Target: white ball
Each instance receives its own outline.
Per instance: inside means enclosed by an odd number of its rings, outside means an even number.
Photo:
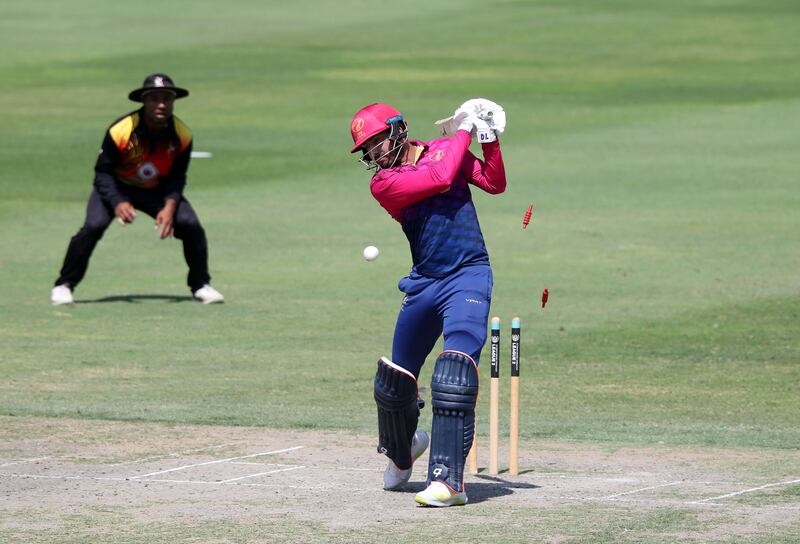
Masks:
[[[373,246],[366,246],[363,251],[363,255],[364,259],[368,261],[372,261],[376,259],[379,255],[379,251],[377,247]]]

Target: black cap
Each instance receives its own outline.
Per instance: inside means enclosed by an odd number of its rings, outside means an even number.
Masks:
[[[168,75],[161,73],[156,73],[147,76],[144,80],[142,87],[134,90],[129,93],[129,99],[138,102],[143,102],[143,96],[148,92],[165,90],[174,92],[176,99],[182,98],[189,95],[189,91],[175,86],[173,81]]]

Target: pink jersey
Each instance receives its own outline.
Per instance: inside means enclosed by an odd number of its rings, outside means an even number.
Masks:
[[[393,218],[402,223],[404,209],[413,204],[440,193],[446,192],[454,186],[470,183],[491,194],[501,194],[506,188],[505,172],[499,142],[482,144],[483,162],[468,151],[472,136],[467,131],[459,130],[453,138],[441,138],[427,142],[411,141],[412,144],[425,147],[416,163],[378,171],[373,177],[370,186],[372,194],[380,204]]]

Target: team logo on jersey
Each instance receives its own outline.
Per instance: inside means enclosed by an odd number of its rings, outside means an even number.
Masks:
[[[444,150],[436,150],[429,155],[430,160],[439,162],[443,157],[445,153]]]
[[[140,166],[137,171],[137,174],[142,181],[147,181],[151,180],[159,175],[158,169],[150,162],[146,162]]]

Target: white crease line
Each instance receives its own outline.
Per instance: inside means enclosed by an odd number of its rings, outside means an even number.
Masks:
[[[291,471],[306,468],[305,466],[292,466],[294,467],[283,468],[244,476],[220,481],[219,484],[225,484],[245,479],[261,476],[265,475]]]
[[[676,481],[674,482],[641,488],[625,492],[609,495],[600,498],[604,499],[612,499],[618,497],[655,489],[677,485],[682,483],[682,481]]]
[[[233,461],[228,464],[235,465],[260,466],[264,467],[265,466],[273,466],[284,467],[295,466],[295,465],[276,463],[251,462],[242,461],[240,462]]]
[[[281,453],[292,451],[303,448],[305,446],[297,446],[289,448],[241,456],[193,464],[154,472],[130,477],[127,479],[139,479],[151,476],[197,467],[228,462],[236,460],[256,457]]]
[[[322,486],[307,486],[283,484],[245,483],[228,483],[218,481],[160,479],[138,479],[138,483],[162,483],[208,485],[221,485],[264,488],[283,488],[303,490],[321,490],[326,488]],[[14,474],[0,474],[0,478],[6,477],[38,479],[98,481],[122,482],[131,481],[127,478],[113,477],[60,476],[54,475]],[[683,501],[671,499],[664,500],[627,498],[619,500],[606,500],[613,503],[626,502],[633,504],[698,505],[702,501]],[[582,502],[597,501],[607,501],[602,497],[586,497],[555,495],[538,495],[534,494],[528,497],[532,500],[545,501],[556,501],[561,500]],[[788,505],[762,505],[757,508],[761,510],[783,510],[800,512],[800,506]],[[375,489],[366,489],[362,486],[350,489],[340,486],[339,490],[347,489],[349,494],[362,495],[378,493]],[[740,507],[729,504],[714,504],[713,506],[725,508]]]
[[[0,474],[3,477],[10,477],[32,479],[45,479],[68,480],[85,480],[108,481],[117,481],[122,482],[126,481],[126,478],[118,477],[96,477],[74,476],[44,475],[30,474]]]
[[[224,485],[231,486],[251,487],[278,488],[285,488],[307,490],[317,490],[326,489],[324,486],[304,486],[298,485],[276,484],[246,483],[229,483]],[[139,480],[139,482],[156,483],[196,484],[205,485],[223,485],[220,481],[185,480],[160,479],[150,479],[146,480]]]
[[[326,489],[321,486],[307,486],[282,484],[238,483],[227,483],[220,481],[186,480],[160,479],[140,479],[136,482],[151,483],[164,483],[187,484],[210,485],[223,485],[250,487],[286,488],[297,489],[315,490]],[[31,474],[0,474],[0,477],[10,477],[30,479],[78,480],[81,481],[102,481],[123,482],[130,481],[130,479],[121,477],[96,477],[74,476],[41,475]]]
[[[740,491],[718,496],[708,498],[692,502],[701,503],[723,499],[748,493],[772,487],[788,485],[798,483],[800,483],[800,479],[790,481],[773,483],[772,483]]]
[[[186,454],[195,453],[208,450],[218,449],[237,444],[237,442],[227,443],[213,446],[209,446],[178,452],[172,452],[160,455],[147,457],[131,461],[109,464],[105,466],[121,466],[133,464],[155,460],[164,459],[171,457],[181,456]]]
[[[0,464],[0,467],[5,467],[32,462],[43,460],[50,459],[49,455],[44,457],[32,458],[19,460],[2,464]]]

